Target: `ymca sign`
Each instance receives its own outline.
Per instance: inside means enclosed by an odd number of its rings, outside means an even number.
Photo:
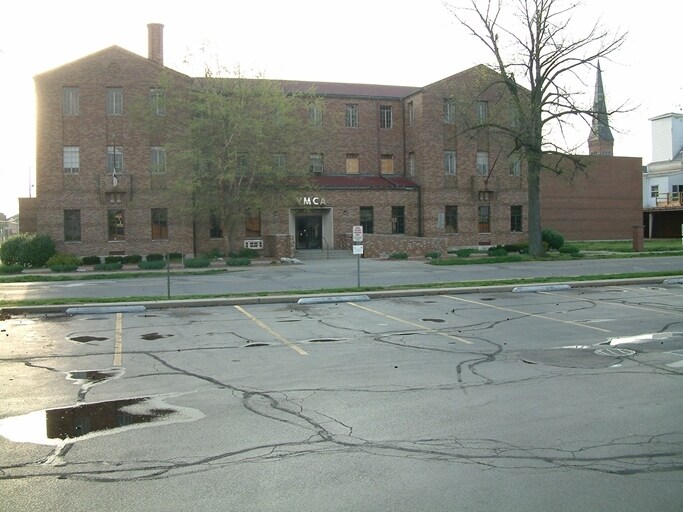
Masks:
[[[326,202],[324,197],[310,196],[305,197],[300,197],[298,200],[299,205],[304,206],[326,206]]]

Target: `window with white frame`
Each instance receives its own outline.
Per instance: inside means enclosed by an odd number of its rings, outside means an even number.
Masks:
[[[64,223],[64,242],[81,242],[81,213],[79,209],[69,209],[63,211]]]
[[[476,101],[476,114],[478,123],[485,123],[488,118],[488,101]]]
[[[112,116],[123,115],[123,89],[119,87],[108,87],[106,93],[106,114]]]
[[[445,205],[444,228],[446,233],[458,233],[458,210],[457,205]]]
[[[520,205],[512,205],[510,208],[510,216],[511,232],[522,232],[522,219],[523,207]]]
[[[75,116],[79,115],[79,87],[63,87],[62,92],[62,109],[63,115],[68,116]]]
[[[510,176],[521,176],[521,156],[517,153],[513,153],[510,158],[510,166],[509,170]]]
[[[79,146],[63,146],[63,170],[64,174],[78,174],[80,169],[80,150]]]
[[[659,186],[657,185],[652,185],[651,188],[650,197],[655,199],[658,197],[659,193]]]
[[[681,192],[683,192],[683,185],[672,185],[672,200],[675,201],[679,201],[681,198]]]
[[[321,126],[323,121],[323,114],[321,106],[316,104],[310,104],[308,108],[309,112],[309,122],[311,126]]]
[[[478,233],[490,233],[490,205],[478,205]]]
[[[107,146],[107,172],[111,174],[116,172],[117,173],[122,172],[123,168],[123,163],[122,148],[119,146]]]
[[[415,176],[416,172],[416,161],[415,154],[414,152],[410,152],[408,156],[408,172],[410,177]]]
[[[408,125],[412,127],[415,123],[415,113],[413,100],[407,103],[407,111]]]
[[[355,128],[359,126],[359,108],[358,104],[347,104],[345,107],[345,127]]]
[[[162,174],[166,172],[166,152],[165,148],[158,146],[154,146],[150,148],[150,172],[153,174]]]
[[[323,155],[322,153],[310,153],[309,156],[309,171],[315,174],[319,174],[323,173],[324,168]]]
[[[482,176],[487,176],[489,172],[489,156],[488,152],[483,151],[479,151],[477,154],[476,165],[477,175]]]
[[[444,169],[445,175],[449,175],[453,176],[456,175],[456,152],[452,150],[445,150],[444,153]]]
[[[287,167],[286,153],[275,153],[273,156],[273,166],[274,170],[279,171],[286,171]]]
[[[455,122],[455,100],[452,98],[443,98],[443,120],[445,123],[452,124]]]
[[[393,112],[391,106],[380,106],[380,128],[392,128],[393,124]]]
[[[153,115],[158,116],[166,116],[166,110],[165,89],[156,87],[150,89],[150,102]]]

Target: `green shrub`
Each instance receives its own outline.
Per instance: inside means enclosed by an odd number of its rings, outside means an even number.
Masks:
[[[24,268],[22,265],[18,264],[4,265],[6,264],[0,264],[0,274],[18,274],[22,272]]]
[[[122,262],[117,262],[103,263],[96,265],[95,265],[94,269],[98,271],[106,271],[121,270],[123,266]]]
[[[10,266],[20,264],[21,256],[23,249],[27,242],[27,240],[30,235],[25,233],[11,236],[0,245],[0,259],[4,265]]]
[[[559,233],[551,229],[544,229],[542,232],[542,241],[548,245],[546,246],[550,249],[559,250],[564,244],[564,237]]]
[[[432,259],[436,259],[440,258],[440,252],[438,251],[430,251],[425,254],[425,258]]]
[[[183,258],[183,254],[178,252],[173,252],[169,254],[169,260],[174,261],[182,260]]]
[[[187,268],[204,268],[210,266],[211,262],[208,258],[186,258],[183,265]]]
[[[104,261],[105,265],[106,264],[120,263],[123,264],[123,256],[105,256]]]
[[[158,270],[162,269],[166,267],[166,261],[162,260],[154,260],[150,261],[149,260],[145,261],[139,261],[137,266],[141,269],[146,270]]]
[[[74,272],[78,269],[79,265],[67,264],[58,264],[54,265],[49,265],[50,271],[60,273],[65,272]]]
[[[85,265],[97,265],[102,263],[101,258],[98,256],[86,256],[82,258],[82,264]]]
[[[218,248],[213,248],[203,255],[203,257],[210,260],[214,260],[219,258],[223,256]]]
[[[228,258],[226,261],[226,265],[229,266],[243,266],[250,265],[252,261],[248,258]]]
[[[142,256],[140,255],[127,255],[122,258],[122,263],[125,264],[134,264],[138,263],[142,261]]]
[[[145,259],[146,259],[147,262],[154,261],[160,261],[164,260],[164,255],[159,253],[152,253],[147,255]]]
[[[466,258],[470,256],[470,255],[479,252],[475,249],[469,248],[465,248],[463,249],[459,249],[455,251],[455,253],[458,257],[462,258]]]
[[[81,263],[80,259],[74,255],[66,253],[56,253],[47,260],[46,266],[51,268],[54,266],[61,265],[74,266],[78,267]]]
[[[580,252],[580,248],[576,246],[568,245],[563,245],[559,250],[560,253],[573,255]]]
[[[526,243],[520,243],[516,244],[508,244],[503,246],[508,253],[527,253],[528,251],[528,244]]]
[[[10,237],[0,247],[0,259],[6,265],[20,264],[29,267],[43,267],[49,258],[55,254],[56,250],[54,242],[49,236],[41,234],[28,234],[24,233]]]
[[[499,246],[490,247],[487,252],[489,256],[494,257],[498,257],[507,256],[508,252],[503,246],[497,245]]]
[[[408,258],[408,254],[405,252],[394,252],[389,255],[389,259],[402,260],[404,260]]]

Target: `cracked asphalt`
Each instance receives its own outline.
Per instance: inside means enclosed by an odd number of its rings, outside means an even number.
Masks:
[[[683,500],[683,286],[634,284],[531,293],[491,292],[300,304],[295,303],[159,309],[131,313],[66,315],[60,314],[12,315],[0,322],[0,506],[4,510],[124,510],[355,511],[517,511],[522,510],[679,511]],[[98,416],[85,414],[83,405],[99,410]]]

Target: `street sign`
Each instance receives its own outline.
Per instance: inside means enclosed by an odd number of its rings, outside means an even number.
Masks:
[[[356,255],[362,255],[363,253],[363,245],[354,245],[353,248],[353,254]]]
[[[360,225],[356,226],[353,226],[353,232],[352,230],[353,236],[353,242],[362,242],[363,240],[363,227]]]

